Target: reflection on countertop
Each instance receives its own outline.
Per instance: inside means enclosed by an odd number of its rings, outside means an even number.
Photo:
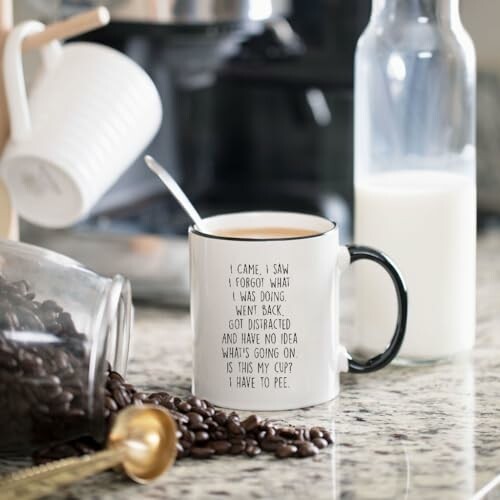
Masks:
[[[455,362],[423,367],[392,366],[378,373],[362,376],[344,375],[341,397],[325,405],[294,411],[266,414],[271,418],[297,424],[324,425],[334,429],[336,445],[312,459],[282,461],[263,455],[256,458],[222,457],[205,461],[183,460],[158,482],[148,486],[135,486],[110,471],[72,487],[56,498],[102,499],[157,498],[204,498],[349,499],[469,499],[500,472],[500,440],[498,429],[500,418],[500,252],[500,230],[492,230],[480,236],[478,252],[478,315],[477,346],[472,357]],[[172,393],[185,394],[189,391],[191,336],[188,314],[183,311],[138,308],[136,312],[136,331],[128,377],[130,381],[146,389],[165,389]],[[348,297],[342,304],[344,315],[342,326],[346,332],[351,328],[350,301]],[[4,471],[20,464],[2,462]],[[500,488],[490,494],[489,498],[500,498]]]

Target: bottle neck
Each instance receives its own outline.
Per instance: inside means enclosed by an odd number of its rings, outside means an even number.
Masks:
[[[413,20],[420,23],[439,23],[451,25],[456,23],[460,23],[459,0],[372,0],[372,14],[371,19],[380,22],[390,22],[409,21]]]

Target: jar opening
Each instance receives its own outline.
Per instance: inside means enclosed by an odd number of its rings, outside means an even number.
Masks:
[[[93,343],[89,363],[89,394],[92,394],[89,410],[90,419],[93,424],[93,434],[97,437],[103,437],[104,428],[102,411],[104,407],[104,396],[106,369],[108,361],[113,369],[125,376],[127,368],[133,313],[130,282],[121,275],[117,275],[110,282],[109,286],[105,290],[102,320]]]

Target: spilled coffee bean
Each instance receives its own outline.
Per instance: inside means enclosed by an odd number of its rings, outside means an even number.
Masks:
[[[264,452],[272,453],[280,459],[296,457],[301,458],[311,457],[318,454],[318,450],[334,443],[327,429],[317,426],[310,429],[303,427],[279,426],[256,415],[251,415],[243,419],[235,412],[226,412],[215,408],[210,402],[191,396],[185,399],[173,396],[166,392],[143,393],[130,384],[126,383],[122,376],[108,367],[105,398],[107,425],[111,425],[118,410],[130,404],[151,404],[163,406],[168,410],[176,422],[178,431],[177,458],[209,459],[214,456],[227,455],[242,455],[252,458]],[[42,463],[69,456],[81,455],[88,452],[89,447],[96,451],[103,446],[98,443],[85,439],[39,451],[34,457],[35,463]]]

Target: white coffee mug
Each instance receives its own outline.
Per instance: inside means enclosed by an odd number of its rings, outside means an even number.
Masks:
[[[15,206],[22,217],[35,224],[50,227],[63,227],[73,224],[86,216],[93,206],[143,150],[158,131],[162,116],[161,100],[153,82],[142,68],[126,56],[115,50],[100,44],[77,42],[63,46],[58,42],[53,42],[41,48],[42,70],[27,98],[22,64],[21,47],[23,39],[29,35],[44,30],[44,25],[35,21],[27,21],[15,27],[9,34],[5,43],[3,68],[12,135],[3,155],[1,166],[3,175],[12,195]]]
[[[310,406],[329,401],[339,394],[339,372],[367,373],[383,368],[396,356],[404,338],[407,314],[407,293],[402,277],[390,259],[372,247],[340,246],[337,225],[322,217],[288,212],[245,212],[207,218],[203,220],[204,231],[192,226],[189,232],[191,276],[191,314],[194,333],[194,357],[193,394],[222,407],[246,410],[284,410]],[[386,351],[367,361],[355,361],[339,343],[339,275],[349,264],[360,259],[372,260],[382,266],[389,274],[395,286],[399,312],[393,337]],[[305,229],[315,233],[311,236],[268,239],[243,239],[216,235],[221,231],[255,227]]]

